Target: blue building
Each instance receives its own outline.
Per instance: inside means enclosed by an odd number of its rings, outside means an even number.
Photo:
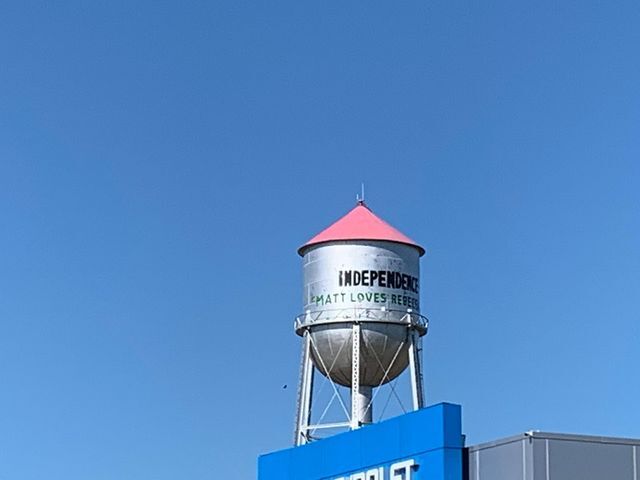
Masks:
[[[258,459],[258,480],[640,480],[640,440],[540,432],[527,432],[520,435],[468,447],[464,443],[461,421],[461,406],[443,403],[308,444],[263,455]]]
[[[461,430],[461,409],[458,405],[442,403],[352,431],[340,434],[304,445],[261,456],[258,462],[258,480],[318,480],[323,479],[340,480],[419,480],[423,479],[438,480],[462,480],[464,442]]]

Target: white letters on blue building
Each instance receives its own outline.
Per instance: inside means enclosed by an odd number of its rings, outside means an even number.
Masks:
[[[412,480],[412,471],[417,464],[412,458],[401,462],[394,463],[387,469],[384,467],[380,467],[353,474],[347,477],[339,477],[334,480]]]

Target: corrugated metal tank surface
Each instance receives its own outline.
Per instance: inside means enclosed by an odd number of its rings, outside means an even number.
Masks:
[[[548,433],[541,432],[530,433],[482,444],[468,448],[468,465],[467,480],[640,480],[640,439],[631,439]]]

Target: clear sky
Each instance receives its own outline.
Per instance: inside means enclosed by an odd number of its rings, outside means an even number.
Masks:
[[[368,203],[375,212],[429,249],[422,262],[424,311],[432,321],[425,345],[426,383],[429,404],[445,400],[463,404],[464,428],[470,444],[533,429],[640,437],[640,4],[637,0],[349,1],[93,1],[35,2],[24,0],[0,4],[0,480],[252,479],[258,454],[291,444],[300,344],[291,327],[301,307],[301,269],[296,247],[353,207],[362,180],[366,183]]]

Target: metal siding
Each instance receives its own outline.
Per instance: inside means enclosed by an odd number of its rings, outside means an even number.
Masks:
[[[532,464],[533,474],[531,478],[533,480],[547,480],[546,463],[546,439],[532,439],[530,441],[532,453]]]
[[[588,442],[556,440],[549,440],[549,464],[550,480],[633,480],[634,469],[633,462],[633,447],[629,445],[622,445]]]
[[[479,461],[480,451],[476,450],[476,451],[469,452],[468,467],[469,465],[468,472],[469,472],[468,477],[464,480],[479,480]]]
[[[528,480],[523,477],[524,466],[522,452],[522,441],[517,441],[493,447],[479,450],[479,473],[478,480]]]
[[[534,480],[534,443],[532,439],[525,439],[522,441],[522,445],[525,452],[525,466],[524,470],[525,474],[524,478],[527,480]]]

